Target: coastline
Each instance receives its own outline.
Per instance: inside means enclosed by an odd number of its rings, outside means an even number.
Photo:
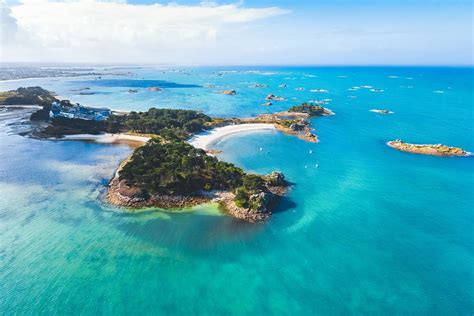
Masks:
[[[231,135],[244,132],[266,130],[274,130],[278,129],[273,124],[265,123],[248,123],[244,124],[229,125],[215,128],[196,135],[189,139],[188,143],[197,148],[199,148],[207,151],[211,150],[211,146],[215,144],[219,141],[228,136]]]
[[[138,209],[148,207],[154,207],[166,210],[180,209],[179,210],[195,206],[212,202],[212,197],[202,195],[192,196],[171,196],[167,195],[159,196],[153,196],[149,198],[144,198],[140,196],[139,190],[128,186],[125,181],[119,179],[121,169],[130,161],[132,155],[130,155],[120,163],[120,164],[109,183],[106,197],[108,203],[119,207],[123,207],[129,210]]]
[[[61,138],[50,138],[56,140],[66,140],[87,141],[91,141],[104,144],[126,144],[132,147],[138,147],[143,145],[151,139],[151,137],[127,134],[123,133],[113,134],[107,133],[95,135],[93,134],[82,134],[66,135]]]
[[[131,160],[131,155],[121,162],[113,177],[109,182],[106,197],[107,202],[115,206],[123,208],[129,211],[139,210],[145,208],[159,208],[168,212],[180,211],[204,204],[213,204],[219,207],[223,213],[240,220],[252,223],[264,221],[270,218],[273,210],[281,197],[287,193],[289,187],[282,185],[276,185],[268,186],[269,192],[263,196],[269,208],[263,212],[237,206],[234,200],[236,194],[231,191],[202,191],[190,196],[174,195],[154,195],[147,198],[141,196],[138,188],[128,186],[125,180],[119,180],[120,170]]]
[[[0,108],[5,108],[9,109],[11,108],[16,109],[14,108],[23,109],[41,109],[44,107],[37,105],[0,105]]]

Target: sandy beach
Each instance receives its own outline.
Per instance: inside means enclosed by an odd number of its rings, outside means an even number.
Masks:
[[[37,105],[0,105],[0,108],[4,108],[11,109],[11,108],[16,109],[41,109],[44,107]]]
[[[222,139],[230,135],[243,132],[263,130],[276,130],[273,124],[257,123],[255,124],[246,124],[230,125],[216,128],[194,136],[189,141],[190,144],[197,148],[200,148],[205,150],[209,150],[211,145],[215,144]]]
[[[133,146],[137,146],[145,144],[151,138],[149,137],[135,135],[123,134],[124,133],[114,134],[106,133],[104,134],[100,134],[96,135],[90,134],[85,134],[67,135],[60,139],[63,140],[70,140],[89,141],[93,141],[99,143],[111,143],[109,144],[125,143]]]

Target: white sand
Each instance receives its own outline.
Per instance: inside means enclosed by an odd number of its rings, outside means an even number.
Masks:
[[[151,138],[149,137],[141,136],[124,134],[120,133],[121,134],[114,134],[106,133],[104,134],[95,135],[91,134],[84,134],[68,135],[64,136],[63,140],[87,140],[94,141],[100,143],[113,143],[121,141],[134,141],[146,143]]]
[[[194,136],[188,141],[192,145],[197,148],[208,150],[210,146],[216,143],[220,140],[230,135],[237,133],[264,130],[276,130],[273,124],[257,123],[259,124],[244,124],[230,125],[213,129]],[[146,143],[150,139],[149,137],[124,134],[114,134],[106,133],[97,135],[89,134],[85,134],[67,135],[60,139],[63,140],[71,140],[94,141],[98,143],[116,143],[122,141],[134,141]]]
[[[276,129],[273,124],[257,123],[255,124],[244,124],[230,125],[216,128],[194,136],[188,142],[195,147],[200,149],[209,150],[209,147],[224,138],[230,135],[243,132],[263,130],[274,130]]]
[[[14,108],[31,109],[41,109],[44,107],[37,105],[0,105],[0,108]]]

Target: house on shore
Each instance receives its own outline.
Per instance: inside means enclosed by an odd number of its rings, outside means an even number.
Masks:
[[[110,109],[104,108],[97,108],[87,107],[83,106],[78,103],[74,104],[68,102],[62,101],[60,102],[53,102],[51,106],[50,114],[50,118],[63,117],[73,119],[93,120],[98,121],[103,121],[107,119],[112,113]]]

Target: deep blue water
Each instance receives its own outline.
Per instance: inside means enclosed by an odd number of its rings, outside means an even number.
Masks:
[[[294,185],[271,219],[263,224],[246,224],[223,215],[212,205],[176,214],[151,210],[139,213],[127,213],[105,205],[101,197],[117,163],[132,150],[127,147],[74,142],[38,141],[10,134],[4,120],[0,129],[0,313],[5,314],[215,314],[422,315],[473,315],[474,304],[474,158],[444,158],[403,153],[389,148],[384,142],[396,138],[417,143],[444,143],[474,151],[473,68],[308,68],[270,68],[228,67],[224,68],[201,68],[173,71],[151,68],[134,69],[125,77],[38,79],[0,83],[1,90],[38,84],[74,101],[93,106],[108,106],[115,109],[144,110],[151,106],[160,107],[198,109],[215,116],[246,116],[283,110],[303,101],[333,99],[327,106],[337,115],[312,120],[321,142],[315,145],[274,131],[243,133],[226,138],[216,146],[224,152],[219,157],[254,172],[282,171]],[[272,93],[289,99],[268,107],[262,106],[266,95]],[[95,95],[78,95],[76,89],[90,87]],[[369,109],[390,109],[394,115],[378,115]],[[215,92],[235,88],[237,95],[228,97]],[[355,86],[371,86],[384,92],[374,92],[369,88],[347,90]],[[152,92],[146,88],[161,84],[164,91]],[[268,88],[250,88],[255,83],[267,84]],[[327,89],[328,93],[314,93],[310,89]],[[128,88],[139,88],[138,93],[128,93]],[[278,88],[284,82],[288,88]]]

